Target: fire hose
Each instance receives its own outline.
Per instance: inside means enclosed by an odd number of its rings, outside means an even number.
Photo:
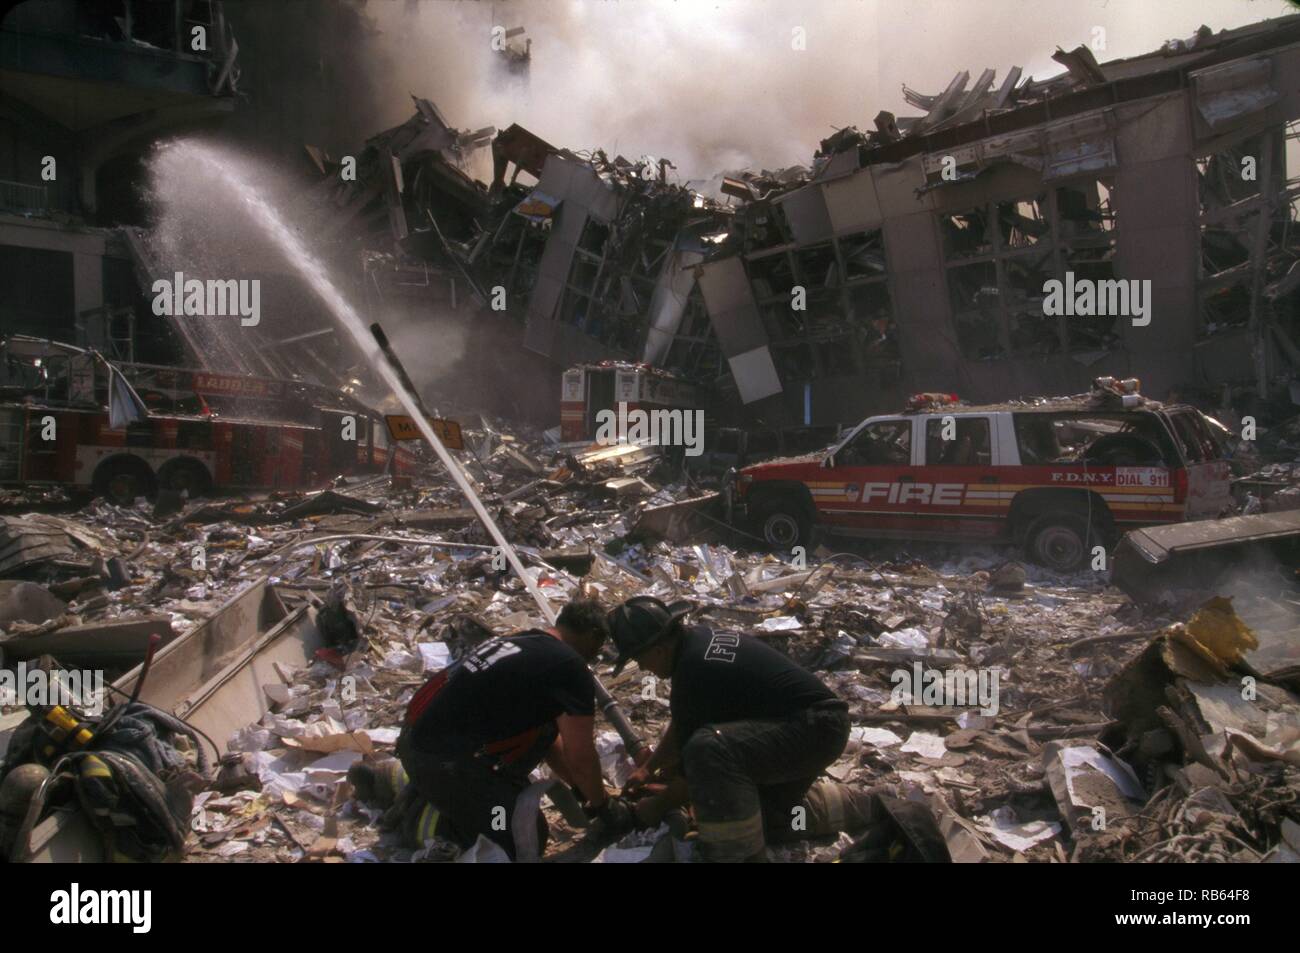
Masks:
[[[418,392],[378,323],[372,323],[370,329],[383,355],[407,396],[427,419],[416,422],[424,435],[483,525],[538,606],[548,624],[555,625],[556,614],[546,597],[523,566],[516,551],[490,516],[458,463],[427,424],[428,414]],[[628,753],[634,760],[638,760],[645,747],[624,713],[593,671],[592,676],[598,706],[608,722],[620,736]]]

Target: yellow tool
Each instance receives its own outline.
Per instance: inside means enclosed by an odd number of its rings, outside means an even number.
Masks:
[[[61,705],[56,705],[47,710],[40,724],[47,738],[41,746],[42,760],[50,761],[66,751],[86,748],[94,738],[94,733],[90,727],[90,722],[83,720],[69,708]]]
[[[77,712],[69,706],[53,705],[43,710],[29,705],[29,710],[42,715],[39,725],[45,737],[38,749],[40,760],[50,765],[63,754],[84,749],[91,745],[98,734],[107,733],[138,699],[162,637],[154,633],[150,638],[140,675],[129,699],[116,707],[102,720],[88,717]]]

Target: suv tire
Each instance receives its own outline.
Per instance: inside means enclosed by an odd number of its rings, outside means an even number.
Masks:
[[[1088,564],[1094,546],[1102,542],[1101,533],[1083,517],[1068,513],[1048,513],[1038,518],[1031,523],[1026,534],[1025,545],[1026,554],[1029,560],[1057,572],[1071,572],[1079,570]]]
[[[775,550],[788,551],[799,545],[807,547],[810,543],[812,532],[812,522],[804,507],[790,499],[778,499],[762,506],[757,516],[756,523],[758,533],[769,547]]]

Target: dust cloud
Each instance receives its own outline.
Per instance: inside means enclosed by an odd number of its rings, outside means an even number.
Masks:
[[[1056,46],[1093,45],[1100,61],[1148,53],[1169,39],[1189,37],[1204,22],[1216,31],[1295,11],[1285,0],[982,0],[976,4],[942,0],[745,0],[551,0],[515,3],[462,0],[411,0],[366,5],[380,35],[371,42],[382,53],[391,111],[376,128],[401,122],[411,114],[409,93],[431,98],[458,128],[520,123],[557,146],[669,158],[676,164],[678,181],[705,180],[724,170],[807,164],[819,141],[846,124],[868,129],[879,110],[915,115],[902,98],[902,83],[925,93],[939,93],[959,70],[995,69],[1000,77],[1014,64],[1039,79],[1062,71],[1050,57]],[[491,47],[491,27],[525,27],[533,48],[527,81],[508,75]]]

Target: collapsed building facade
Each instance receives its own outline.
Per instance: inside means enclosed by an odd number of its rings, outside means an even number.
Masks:
[[[1300,361],[1296,261],[1294,147],[1300,110],[1300,18],[1287,18],[1215,34],[1207,28],[1143,56],[1099,64],[1088,47],[1055,53],[1066,72],[1044,80],[1022,80],[1021,70],[959,74],[937,95],[904,90],[923,116],[878,115],[870,132],[846,128],[821,143],[810,167],[726,176],[720,202],[667,182],[668,161],[641,162],[556,148],[516,125],[491,140],[496,177],[486,194],[463,181],[432,182],[479,133],[457,133],[424,102],[416,119],[433,130],[413,169],[408,144],[369,143],[400,160],[352,193],[390,196],[393,238],[406,242],[413,213],[430,233],[433,186],[454,222],[432,230],[454,280],[505,290],[508,310],[523,326],[522,345],[557,368],[604,359],[646,361],[711,388],[721,406],[781,424],[844,422],[901,403],[904,393],[953,388],[976,400],[1085,388],[1097,372],[1142,376],[1148,392],[1222,396],[1224,387],[1264,400],[1286,387]],[[1150,322],[1140,326],[1121,315],[1047,314],[1045,282],[1150,281]],[[397,164],[417,193],[398,198]],[[520,170],[538,180],[528,191],[517,185]]]
[[[883,113],[870,134],[848,129],[823,142],[807,180],[734,187],[741,200],[725,242],[701,259],[673,262],[688,303],[680,325],[646,310],[641,355],[655,363],[674,362],[656,343],[666,333],[694,345],[700,331],[689,317],[694,287],[741,402],[780,402],[772,416],[799,423],[808,401],[812,422],[852,418],[900,403],[903,392],[957,388],[974,400],[1083,388],[1096,369],[1141,376],[1151,392],[1244,384],[1265,395],[1276,378],[1295,374],[1298,305],[1294,200],[1299,180],[1284,162],[1300,110],[1300,21],[1292,19],[1215,35],[1205,31],[1150,55],[1098,66],[1086,46],[1057,56],[1069,71],[1050,80],[1022,82],[1015,68],[998,83],[988,69],[971,85],[964,71],[939,95],[906,94],[926,115],[901,121]],[[1148,327],[1133,327],[1119,317],[1045,317],[1043,283],[1071,272],[1092,279],[1150,279],[1154,313]],[[589,354],[571,342],[575,313],[541,279],[528,308],[526,345],[565,363]],[[566,279],[572,295],[580,295],[582,265],[573,265]],[[793,287],[807,289],[807,311],[791,309]],[[1245,156],[1255,157],[1255,179],[1241,175]],[[947,156],[958,174],[944,177]]]

